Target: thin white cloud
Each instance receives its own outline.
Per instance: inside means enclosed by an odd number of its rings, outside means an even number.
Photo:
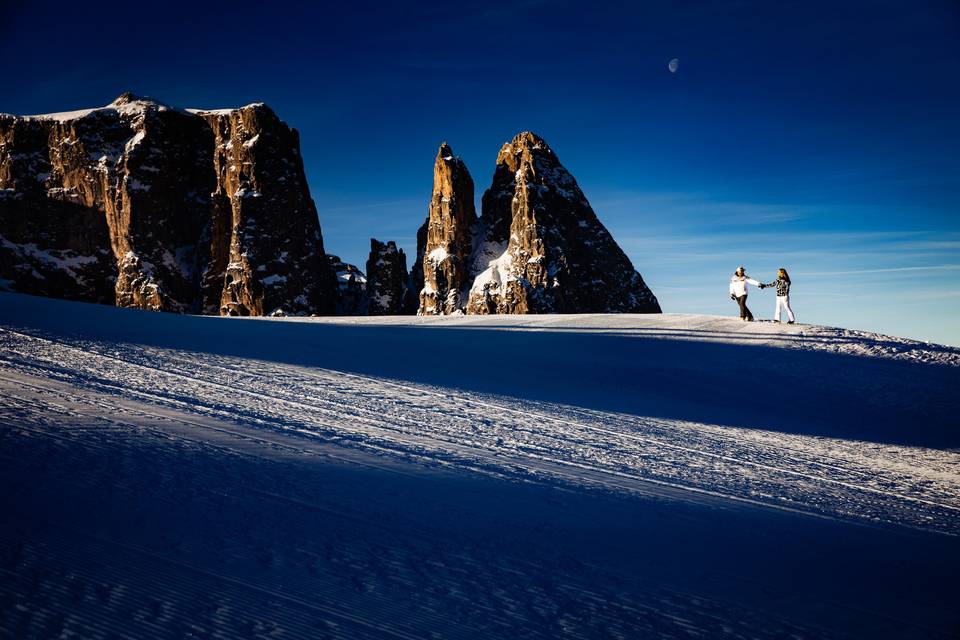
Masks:
[[[885,268],[850,270],[831,271],[821,272],[796,272],[794,275],[813,276],[861,275],[866,274],[893,273],[902,272],[929,271],[954,270],[960,270],[960,265],[952,264],[954,265],[935,265]]]

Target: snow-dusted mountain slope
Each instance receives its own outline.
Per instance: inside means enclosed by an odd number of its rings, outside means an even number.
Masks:
[[[427,318],[239,319],[175,316],[0,293],[0,637],[267,638],[952,637],[960,627],[955,576],[960,572],[960,437],[957,425],[960,349],[823,327],[752,324],[709,316],[556,316]]]

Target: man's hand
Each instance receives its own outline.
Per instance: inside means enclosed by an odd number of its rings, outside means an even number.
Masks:
[[[730,294],[730,299],[736,301],[736,296],[734,294]]]

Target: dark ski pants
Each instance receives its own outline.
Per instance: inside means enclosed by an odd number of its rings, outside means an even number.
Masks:
[[[752,314],[746,304],[747,295],[735,297],[740,309],[740,318],[750,321],[754,319]]]

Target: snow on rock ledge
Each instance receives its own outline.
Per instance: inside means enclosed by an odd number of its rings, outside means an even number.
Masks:
[[[14,195],[0,199],[0,278],[16,291],[157,310],[217,314],[258,315],[278,309],[290,314],[331,313],[335,298],[335,280],[324,256],[321,231],[303,172],[298,135],[262,103],[223,111],[180,110],[126,93],[104,107],[36,116],[0,115],[0,190]],[[62,261],[80,258],[84,265],[64,270]]]

